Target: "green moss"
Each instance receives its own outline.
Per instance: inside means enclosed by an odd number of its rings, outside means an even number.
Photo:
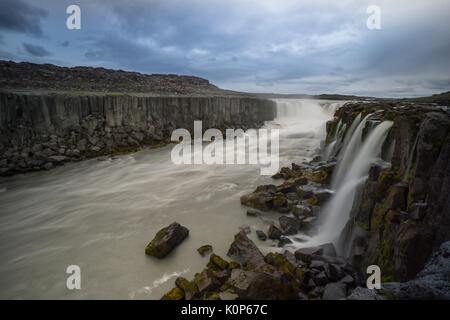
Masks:
[[[229,264],[228,262],[219,256],[214,254],[211,254],[210,258],[210,262],[217,266],[218,267],[222,270],[226,270],[228,268]]]
[[[177,287],[175,287],[170,290],[170,291],[163,295],[164,296],[160,299],[163,300],[182,300],[184,297],[184,291]]]
[[[309,205],[313,205],[313,206],[318,204],[319,202],[318,198],[315,196],[313,197],[308,199],[307,201]]]

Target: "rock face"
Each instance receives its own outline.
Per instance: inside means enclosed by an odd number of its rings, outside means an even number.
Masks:
[[[187,237],[190,231],[176,222],[175,222],[170,225],[162,229],[158,232],[154,238],[147,246],[145,250],[146,254],[154,256],[158,258],[163,258],[167,255]]]
[[[438,249],[443,242],[450,240],[450,158],[450,118],[448,113],[431,106],[411,105],[412,106],[369,104],[350,104],[345,105],[336,112],[335,119],[328,124],[328,139],[339,121],[349,126],[360,112],[362,117],[370,113],[374,114],[366,124],[366,135],[373,123],[385,120],[393,120],[393,125],[382,147],[381,157],[384,162],[373,164],[365,184],[357,192],[346,228],[341,236],[339,247],[364,274],[368,265],[378,265],[382,269],[382,282],[395,281],[406,281],[414,278],[423,267],[433,251]]]
[[[0,92],[0,175],[8,175],[20,172],[48,169],[68,161],[78,161],[86,158],[137,151],[143,145],[162,146],[169,142],[173,130],[177,128],[185,128],[193,134],[194,120],[202,120],[202,129],[215,128],[222,130],[226,128],[240,128],[244,129],[260,127],[265,121],[273,119],[276,113],[274,101],[249,97],[215,96],[194,97],[190,96],[178,97],[162,97],[131,94],[116,94],[92,93],[82,94],[10,93]]]

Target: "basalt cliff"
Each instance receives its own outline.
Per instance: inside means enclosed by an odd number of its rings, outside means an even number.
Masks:
[[[280,214],[266,230],[256,230],[260,241],[275,240],[281,249],[264,255],[247,235],[252,230],[243,228],[236,236],[228,251],[227,260],[212,253],[205,269],[195,275],[192,282],[179,277],[173,288],[162,299],[323,299],[327,300],[346,299],[354,300],[419,299],[450,299],[450,200],[450,117],[447,109],[437,105],[397,102],[388,103],[347,103],[336,111],[334,119],[327,123],[327,138],[318,154],[312,161],[282,168],[274,177],[274,184],[260,186],[252,193],[241,197],[241,203],[248,207],[247,217],[264,216],[269,210]],[[320,222],[329,213],[323,210],[336,194],[336,190],[330,190],[339,168],[349,152],[349,138],[353,137],[362,151],[376,132],[382,131],[375,128],[383,128],[376,161],[369,163],[351,201],[348,216],[342,216],[344,226],[334,241],[318,246],[295,249],[294,242],[302,243],[304,234],[312,237],[321,232]],[[376,264],[381,270],[381,289],[374,290],[366,288],[367,268]],[[346,171],[356,170],[351,165]]]

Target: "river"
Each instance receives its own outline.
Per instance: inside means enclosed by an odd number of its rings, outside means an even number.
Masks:
[[[270,221],[278,217],[278,213],[268,213],[260,218],[246,217],[246,208],[240,205],[239,198],[261,184],[280,183],[268,176],[261,176],[259,165],[174,165],[170,159],[172,145],[157,149],[145,149],[135,153],[101,161],[95,159],[64,165],[49,171],[24,174],[0,179],[0,299],[158,299],[174,285],[175,278],[180,275],[190,279],[205,267],[208,259],[195,252],[200,245],[211,244],[217,254],[225,256],[234,236],[242,225],[250,225],[252,230],[250,237],[263,251],[276,250],[274,242],[257,240],[254,230],[261,229],[266,231]],[[266,128],[280,128],[280,166],[309,161],[325,137],[325,125],[342,103],[322,100],[281,100],[277,101],[278,115],[274,121],[266,123]],[[176,221],[190,229],[189,237],[166,258],[159,260],[144,254],[145,247],[158,230]],[[66,286],[66,267],[77,264],[81,269],[81,290],[68,290]]]

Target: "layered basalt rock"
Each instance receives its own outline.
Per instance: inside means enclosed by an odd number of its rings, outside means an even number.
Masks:
[[[412,279],[423,268],[433,251],[438,249],[440,244],[450,239],[450,203],[448,198],[450,181],[450,119],[449,114],[437,108],[417,105],[413,106],[366,104],[347,104],[337,112],[334,120],[328,123],[328,137],[340,120],[349,127],[356,116],[360,113],[364,116],[373,112],[381,121],[390,120],[394,122],[382,149],[382,162],[373,165],[370,169],[368,177],[364,185],[358,192],[354,202],[349,221],[340,239],[340,245],[349,256],[354,264],[364,273],[368,265],[374,264],[380,266],[384,281],[404,281]]]
[[[8,175],[20,172],[48,169],[68,161],[77,161],[87,158],[138,151],[143,145],[162,146],[169,142],[172,131],[177,128],[184,128],[193,133],[194,121],[201,120],[203,129],[214,128],[220,129],[231,128],[240,128],[244,129],[260,127],[265,121],[274,119],[276,113],[275,103],[269,100],[255,98],[218,96],[208,97],[157,97],[126,94],[81,94],[19,93],[0,92],[0,175]]]

